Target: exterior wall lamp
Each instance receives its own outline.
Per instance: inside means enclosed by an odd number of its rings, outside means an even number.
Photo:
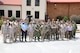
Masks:
[[[56,5],[57,6],[55,2],[54,4],[54,9],[56,9]]]
[[[56,4],[53,5],[56,7]]]

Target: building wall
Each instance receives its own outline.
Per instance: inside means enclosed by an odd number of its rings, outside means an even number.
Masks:
[[[17,6],[9,5],[0,5],[0,10],[4,10],[4,16],[8,18],[8,10],[12,10],[12,16],[16,17],[16,12],[18,9],[21,13],[21,6]],[[21,15],[20,16],[21,18]]]
[[[70,4],[70,11],[69,9],[70,13],[69,11],[69,16],[74,15],[80,15],[80,4]]]
[[[46,7],[46,0],[40,0],[40,6],[35,6],[35,0],[31,0],[31,6],[27,6],[26,4],[26,0],[23,0],[22,3],[22,18],[25,19],[27,17],[26,12],[27,11],[31,11],[31,15],[34,17],[31,18],[35,18],[35,11],[40,11],[40,14],[39,17],[40,15],[39,20],[44,20],[45,19]]]
[[[69,3],[71,4],[65,3],[66,4],[62,3],[55,3],[57,4],[52,3],[48,3],[47,6],[47,13],[51,19],[54,18],[55,20],[57,16],[66,16],[70,17],[72,15],[80,15],[80,4],[76,4],[76,3],[73,4]]]

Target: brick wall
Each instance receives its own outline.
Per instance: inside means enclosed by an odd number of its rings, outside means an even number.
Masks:
[[[60,4],[62,3],[55,3],[57,4],[52,3],[48,3],[47,6],[47,13],[50,17],[52,20],[52,18],[56,18],[58,16],[66,16],[70,17],[72,15],[80,15],[80,4],[76,4],[75,2],[74,4],[68,3],[70,4],[67,3],[63,4],[65,3]]]
[[[80,15],[80,4],[70,4],[70,11],[69,9],[70,13],[69,15]]]

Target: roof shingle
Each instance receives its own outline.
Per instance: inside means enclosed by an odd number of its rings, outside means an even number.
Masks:
[[[48,2],[80,2],[80,0],[48,0]]]
[[[4,4],[11,5],[22,5],[22,0],[0,0],[0,4]]]

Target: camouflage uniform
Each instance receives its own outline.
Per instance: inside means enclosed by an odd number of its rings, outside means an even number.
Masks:
[[[61,37],[62,41],[65,36],[66,29],[66,25],[65,24],[61,24],[60,27],[60,35],[61,33],[60,39]]]
[[[14,29],[13,25],[10,24],[9,29],[8,27],[9,31],[9,37],[10,43],[14,42],[14,33],[15,29]]]
[[[58,33],[57,29],[57,25],[54,23],[52,23],[51,26],[51,37],[52,35],[51,40],[54,35],[54,40],[57,39],[57,31]]]
[[[4,23],[1,28],[3,36],[3,40],[5,44],[6,43],[7,35],[8,35],[8,31],[7,28],[8,30],[6,23]]]
[[[33,39],[33,32],[34,34],[33,24],[29,24],[28,30],[29,40],[30,41],[34,40]]]
[[[75,34],[76,34],[77,27],[76,23],[73,23],[73,28],[72,33],[72,37],[75,38]]]
[[[40,38],[40,25],[39,24],[35,24],[34,29],[34,34],[35,40],[35,42],[37,37],[39,42]]]
[[[56,24],[57,28],[55,29],[57,29],[56,36],[57,41],[60,37],[59,34],[60,36],[60,23],[59,19],[57,19]]]
[[[46,30],[46,25],[44,24],[42,25],[41,26],[41,40],[44,41],[45,35],[47,31]]]
[[[15,40],[16,42],[18,37],[19,37],[19,41],[21,41],[21,28],[19,24],[17,25],[15,25]]]
[[[50,23],[46,23],[46,27],[45,25],[46,29],[46,34],[45,39],[46,37],[49,41],[50,40],[51,32],[51,28]]]

